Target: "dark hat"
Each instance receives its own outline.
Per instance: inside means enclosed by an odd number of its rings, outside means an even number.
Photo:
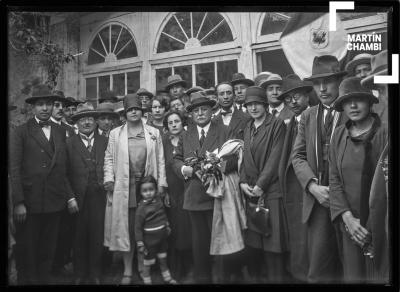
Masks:
[[[73,106],[77,106],[82,103],[84,102],[82,101],[74,99],[76,98],[70,97],[66,97],[67,100],[65,104],[66,107]]]
[[[115,91],[111,90],[106,90],[106,91],[102,93],[100,99],[99,97],[98,101],[100,104],[107,101],[114,103],[118,101],[117,93]]]
[[[232,78],[231,83],[233,87],[236,84],[241,83],[248,84],[246,85],[250,86],[254,85],[254,81],[250,79],[247,79],[243,73],[234,73],[232,76]]]
[[[349,76],[354,76],[355,74],[354,70],[357,65],[364,64],[371,64],[371,61],[372,55],[367,53],[363,53],[355,56],[354,57],[351,61],[346,64],[345,69],[348,72]]]
[[[88,102],[84,102],[86,103],[82,103],[77,106],[77,109],[75,114],[71,116],[71,121],[72,119],[73,123],[76,123],[80,118],[90,116],[95,118],[98,117],[98,113],[95,110],[92,104]]]
[[[262,88],[258,86],[251,86],[246,89],[245,95],[245,99],[244,106],[245,106],[249,103],[253,102],[257,102],[261,103],[268,104],[267,99],[266,93],[265,89]]]
[[[352,97],[362,97],[368,100],[372,103],[377,103],[380,101],[375,97],[370,90],[366,88],[361,85],[361,78],[357,77],[350,77],[343,80],[339,86],[339,96],[336,100],[334,104],[334,109],[339,112],[343,111],[343,102]]]
[[[216,105],[216,101],[209,98],[205,95],[204,91],[199,91],[191,94],[190,97],[191,104],[185,107],[187,112],[191,112],[194,108],[204,105],[210,105],[208,106],[213,107]]]
[[[375,75],[386,75],[388,72],[388,61],[387,50],[385,50],[371,57],[371,71],[370,75],[362,79],[361,84],[365,87],[369,88],[373,87],[374,83],[373,81]]]
[[[132,108],[136,108],[142,110],[142,104],[137,94],[127,94],[124,98],[123,103],[125,111],[127,111]]]
[[[182,79],[182,78],[179,74],[175,74],[168,77],[167,81],[166,90],[169,90],[173,85],[180,84],[184,87],[186,87],[186,81]]]
[[[64,91],[58,90],[54,90],[54,94],[55,94],[59,97],[55,100],[62,102],[64,105],[64,107],[67,103],[68,105],[68,101],[65,96],[63,92]]]
[[[185,92],[186,94],[186,95],[190,96],[190,94],[196,92],[200,91],[204,91],[204,88],[200,87],[201,86],[197,86],[193,87],[189,89]]]
[[[139,96],[143,96],[141,95],[148,96],[150,98],[152,98],[154,95],[146,89],[144,88],[139,88],[136,93]]]
[[[341,71],[340,69],[340,65],[338,60],[335,56],[329,55],[324,55],[322,56],[316,56],[313,61],[312,70],[312,75],[309,77],[303,79],[306,80],[311,80],[319,78],[323,78],[327,77],[336,76],[340,77],[341,76],[347,75],[347,71]]]
[[[206,95],[216,95],[216,90],[213,88],[208,88],[210,89],[205,89],[204,92]]]
[[[256,86],[260,86],[262,82],[263,83],[272,73],[268,71],[264,71],[266,72],[261,72],[256,75],[254,79],[254,85]]]
[[[37,100],[45,98],[46,99],[50,99],[53,101],[57,100],[60,97],[53,92],[52,92],[49,86],[45,84],[37,84],[39,85],[35,85],[32,89],[32,93],[31,97],[27,98],[25,101],[25,102],[30,104],[34,104]]]
[[[287,94],[292,92],[295,91],[304,91],[308,93],[309,92],[313,89],[312,83],[306,81],[302,81],[298,75],[294,74],[291,74],[283,78],[282,85],[282,92],[280,96],[278,96],[278,100],[283,100]]]
[[[104,115],[108,115],[112,116],[116,118],[120,116],[114,111],[114,103],[108,102],[103,102],[97,106],[96,111],[97,112],[99,117]]]
[[[282,83],[282,78],[279,74],[271,73],[264,81],[263,80],[259,86],[265,89],[268,86],[272,84],[277,84],[281,85]]]
[[[114,103],[114,112],[119,113],[124,111],[124,105],[122,100],[120,101],[119,101],[116,103]]]

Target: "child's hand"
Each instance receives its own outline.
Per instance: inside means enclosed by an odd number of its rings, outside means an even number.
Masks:
[[[167,193],[165,193],[164,200],[164,205],[169,208],[170,206],[171,208],[169,194]]]

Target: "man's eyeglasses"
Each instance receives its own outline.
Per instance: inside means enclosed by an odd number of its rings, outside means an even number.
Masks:
[[[284,97],[286,103],[288,103],[292,102],[292,100],[296,101],[297,102],[303,95],[299,93],[295,93],[297,94],[290,95],[286,95],[285,98]]]

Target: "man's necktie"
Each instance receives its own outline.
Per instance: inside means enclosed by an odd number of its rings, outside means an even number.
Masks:
[[[242,110],[243,108],[242,104],[239,104],[239,110],[243,111]]]
[[[102,131],[102,134],[101,135],[105,137],[107,137],[107,132],[106,131]]]
[[[272,110],[272,114],[275,118],[277,116],[275,115],[279,112],[275,109]]]
[[[205,139],[205,132],[203,128],[201,131],[201,136],[199,141],[200,145],[200,147],[202,147]]]
[[[333,121],[333,116],[332,114],[333,108],[326,109],[327,111],[327,113],[325,117],[324,124],[325,131],[327,135],[330,135],[332,123]]]
[[[91,144],[92,139],[86,136],[82,135],[81,134],[82,139],[87,141],[88,144],[87,147],[86,147],[89,152],[91,152],[92,148],[92,144],[91,146],[92,142]]]
[[[51,125],[50,121],[48,120],[46,121],[39,121],[39,126],[42,127],[46,127]]]
[[[228,111],[221,111],[221,115],[226,116],[224,115],[232,114],[232,111],[230,110]]]

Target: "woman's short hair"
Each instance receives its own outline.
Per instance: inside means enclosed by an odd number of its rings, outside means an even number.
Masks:
[[[166,130],[169,131],[168,124],[168,120],[169,116],[173,115],[174,114],[178,115],[182,123],[182,126],[185,126],[186,124],[184,116],[181,112],[174,110],[168,112],[167,113],[164,117],[163,124],[163,125]]]
[[[126,120],[127,118],[127,112],[125,109],[122,113],[122,114],[125,118]],[[143,108],[139,108],[135,107],[136,110],[140,110],[142,113],[142,117],[144,113],[144,109]],[[128,109],[128,110],[132,109],[132,107]]]
[[[165,108],[165,111],[168,111],[169,109],[169,105],[167,101],[164,96],[158,95],[154,97],[151,101],[151,106],[152,106],[154,101],[158,101],[159,102],[161,106]]]
[[[145,176],[140,180],[139,185],[139,191],[140,189],[142,185],[142,184],[147,183],[153,183],[157,189],[157,182],[155,178],[151,175],[147,175],[149,176]]]

